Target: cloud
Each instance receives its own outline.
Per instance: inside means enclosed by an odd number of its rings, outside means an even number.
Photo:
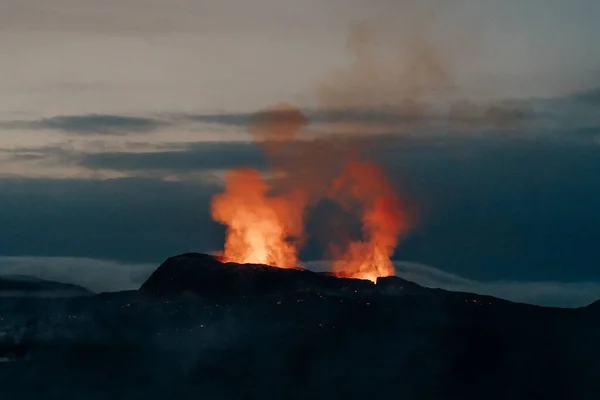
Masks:
[[[264,169],[266,162],[261,150],[249,142],[206,142],[170,143],[142,146],[125,144],[119,151],[88,151],[74,148],[68,143],[43,147],[28,147],[0,150],[0,160],[4,166],[17,166],[15,173],[9,174],[10,168],[5,168],[5,176],[40,177],[71,177],[97,179],[121,177],[141,177],[171,180],[199,180],[207,182],[220,182],[222,172],[231,168],[251,166],[260,170]],[[94,146],[87,146],[92,150]],[[70,175],[65,175],[68,170]]]
[[[87,135],[97,134],[106,135],[125,135],[131,133],[148,133],[154,131],[165,124],[163,122],[156,119],[116,115],[88,114],[90,115],[57,116],[40,120],[26,121],[16,121],[6,122],[2,124],[4,128],[23,129],[50,130],[56,130],[64,132],[68,134]]]
[[[597,77],[598,51],[592,38],[597,36],[596,20],[600,9],[588,0],[574,0],[579,6],[554,0],[519,2],[509,0],[510,5],[495,1],[393,1],[337,0],[300,2],[284,0],[282,5],[271,0],[260,0],[251,4],[238,0],[207,0],[199,4],[191,0],[176,0],[168,5],[159,0],[108,0],[110,5],[93,0],[56,0],[51,8],[35,0],[5,0],[0,24],[8,34],[0,40],[0,48],[12,56],[3,58],[0,86],[6,88],[1,109],[8,113],[21,112],[66,115],[89,112],[138,114],[161,110],[180,112],[200,109],[205,111],[249,109],[298,98],[309,103],[315,83],[329,72],[353,61],[343,54],[343,38],[351,21],[364,20],[382,30],[382,35],[397,47],[422,30],[421,43],[409,49],[409,58],[395,53],[390,56],[413,64],[406,81],[421,84],[437,80],[439,59],[458,75],[452,82],[468,91],[490,95],[524,95],[542,92],[550,95],[589,86],[588,74]],[[384,91],[394,86],[394,79],[384,79]],[[444,4],[434,10],[424,3]]]
[[[489,100],[454,97],[427,98],[419,95],[415,99],[400,97],[399,104],[370,102],[365,100],[360,91],[347,82],[332,82],[333,88],[321,89],[334,99],[325,100],[321,108],[301,108],[309,123],[305,133],[317,137],[328,134],[345,134],[349,136],[362,136],[385,135],[431,137],[443,136],[449,133],[458,137],[468,134],[505,135],[510,132],[522,137],[540,137],[549,136],[567,139],[576,135],[571,133],[580,129],[600,129],[600,112],[597,106],[598,89],[549,98],[535,98],[523,99],[509,98]],[[252,124],[260,110],[249,112],[183,113],[164,112],[137,116],[114,114],[59,115],[47,118],[28,120],[11,120],[0,122],[0,128],[8,130],[49,130],[83,138],[96,135],[117,136],[154,133],[153,142],[167,142],[174,131],[184,131],[190,142],[194,142],[194,136],[201,138],[209,131],[214,137],[214,141],[223,141],[223,133],[242,132]],[[358,90],[352,96],[338,95],[337,90]],[[337,101],[338,97],[347,100],[348,104]],[[364,90],[384,90],[368,88]],[[347,81],[354,81],[350,76]]]
[[[248,112],[242,112],[238,113],[226,113],[204,114],[185,114],[181,116],[182,119],[186,119],[192,121],[214,124],[230,126],[248,126],[253,118],[254,113]]]
[[[488,295],[513,301],[546,306],[569,307],[579,307],[588,305],[600,298],[600,282],[593,281],[589,282],[528,281],[480,281],[468,279],[426,265],[404,262],[396,262],[397,275],[403,278],[428,287],[442,288],[448,290],[474,293]]]
[[[322,110],[306,109],[302,110],[310,122],[315,123],[340,122],[372,123],[389,122],[400,122],[405,121],[410,117],[400,112],[396,112],[392,109],[369,107],[353,107],[349,108],[337,107],[333,107]],[[180,118],[201,122],[235,126],[248,126],[254,119],[257,113],[220,113],[216,114],[184,114]],[[270,114],[277,118],[278,110],[269,110]],[[282,111],[281,116],[282,118],[286,117],[286,113]]]
[[[175,172],[228,169],[234,167],[245,166],[262,167],[265,162],[260,150],[250,143],[228,142],[221,143],[192,143],[183,146],[182,150],[146,152],[120,152],[86,153],[78,154],[77,164],[93,169],[108,169],[122,171],[158,170]]]
[[[396,275],[402,278],[430,288],[438,288],[452,291],[472,293],[491,296],[512,301],[544,306],[563,307],[581,307],[589,305],[600,298],[600,281],[563,282],[555,281],[481,281],[464,278],[456,274],[449,273],[433,267],[421,264],[401,261],[395,261]],[[311,261],[303,264],[305,268],[317,271],[329,271],[330,261]]]
[[[25,275],[58,282],[75,284],[86,288],[96,293],[110,291],[135,290],[144,282],[157,267],[157,265],[140,263],[134,264],[88,258],[60,257],[12,257],[0,256],[0,275]]]
[[[17,120],[0,122],[0,128],[11,130],[47,130],[58,131],[73,136],[89,136],[94,135],[123,136],[134,134],[162,133],[162,128],[174,128],[188,130],[191,142],[195,133],[204,133],[208,131],[222,133],[223,129],[243,129],[249,127],[256,117],[257,112],[233,112],[229,113],[166,113],[143,117],[135,117],[124,115],[107,115],[97,114],[62,116],[33,120]],[[375,130],[382,133],[400,132],[404,124],[419,122],[423,128],[428,124],[442,120],[445,116],[434,113],[424,113],[418,116],[405,114],[392,109],[360,108],[334,108],[325,110],[306,109],[302,111],[308,119],[320,132],[331,133],[352,133],[356,135],[366,135]],[[351,132],[347,128],[352,128]]]
[[[310,123],[306,132],[316,137],[331,134],[344,134],[349,137],[395,136],[399,138],[412,137],[430,138],[451,137],[460,139],[476,135],[480,136],[522,138],[530,139],[544,138],[581,141],[590,139],[589,132],[595,132],[591,139],[595,144],[600,127],[600,109],[598,105],[600,89],[593,89],[560,96],[543,98],[530,98],[472,99],[453,96],[429,99],[419,97],[406,103],[406,97],[399,104],[367,102],[361,92],[348,83],[334,83],[338,86],[334,89],[327,88],[327,93],[332,92],[334,100],[327,100],[321,109],[307,108],[301,110]],[[250,126],[257,113],[218,113],[214,114],[191,114],[171,115],[171,123],[195,122],[216,126],[243,128]],[[338,96],[349,103],[335,102],[338,97],[335,90],[355,90],[351,96],[343,94]],[[381,90],[369,88],[365,90]]]

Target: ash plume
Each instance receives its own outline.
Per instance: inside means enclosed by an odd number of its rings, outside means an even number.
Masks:
[[[309,117],[296,107],[283,103],[257,113],[252,120],[249,131],[255,143],[264,149],[270,167],[268,179],[252,169],[231,170],[227,174],[225,192],[214,197],[212,203],[212,217],[227,226],[224,258],[231,261],[268,264],[288,268],[298,265],[298,253],[307,240],[306,224],[307,216],[320,202],[327,200],[342,208],[345,213],[334,213],[321,217],[320,224],[331,226],[347,226],[347,223],[327,219],[354,218],[361,226],[359,237],[343,231],[336,232],[336,238],[319,236],[328,254],[334,261],[334,272],[339,275],[373,280],[380,276],[394,275],[394,267],[390,260],[399,241],[417,219],[409,215],[395,188],[378,162],[368,157],[369,141],[377,134],[401,133],[427,134],[432,122],[438,122],[432,112],[434,102],[450,103],[445,118],[446,127],[465,125],[473,127],[489,123],[506,129],[527,117],[519,107],[502,105],[483,106],[467,101],[451,103],[443,95],[455,90],[456,83],[451,63],[433,43],[429,34],[437,13],[445,11],[441,2],[435,2],[426,12],[418,15],[408,36],[390,42],[368,22],[351,25],[346,48],[353,57],[352,64],[327,76],[316,85],[315,92],[319,113],[327,122],[324,127],[316,128],[310,125]],[[371,113],[382,118],[345,118],[355,114],[364,116]],[[470,120],[476,111],[480,115]]]

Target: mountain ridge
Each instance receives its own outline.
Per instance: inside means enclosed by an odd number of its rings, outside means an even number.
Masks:
[[[328,272],[316,272],[301,268],[286,269],[260,264],[242,264],[222,261],[219,257],[200,253],[186,253],[166,259],[140,287],[139,292],[160,297],[186,291],[202,296],[211,296],[216,294],[239,295],[257,295],[282,291],[336,291],[342,293],[370,294],[377,293],[427,293],[429,289],[396,276],[381,277],[374,283],[367,280],[334,276]]]
[[[65,283],[43,279],[27,275],[0,275],[0,297],[17,297],[30,296],[53,297],[92,296],[94,293],[86,288],[75,284]]]
[[[537,307],[553,309],[566,309],[562,307],[542,306],[508,300],[489,295],[470,292],[456,291],[423,286],[398,276],[379,277],[375,283],[367,280],[334,276],[331,272],[317,272],[301,268],[286,269],[260,264],[244,264],[225,262],[218,256],[200,253],[184,253],[166,259],[138,289],[139,293],[153,297],[166,297],[186,292],[201,297],[224,297],[239,298],[245,296],[257,296],[288,292],[320,292],[348,296],[396,296],[400,295],[425,296],[436,296],[459,301],[470,300],[522,305],[526,307]],[[596,303],[600,304],[600,298]],[[591,305],[578,308],[585,308]]]

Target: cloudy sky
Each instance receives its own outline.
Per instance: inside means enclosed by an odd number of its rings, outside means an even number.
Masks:
[[[412,266],[410,277],[425,284],[493,293],[516,300],[559,305],[581,305],[600,297],[600,186],[597,178],[600,173],[600,4],[597,0],[455,0],[451,1],[369,0],[0,0],[0,273],[28,273],[84,284],[98,291],[132,287],[165,258],[182,252],[219,250],[225,230],[209,218],[210,197],[221,190],[223,171],[241,164],[264,168],[264,157],[245,131],[253,113],[285,101],[305,110],[311,122],[311,131],[345,138],[368,135],[370,155],[386,167],[417,222],[393,257]],[[305,262],[321,259],[322,251],[310,242],[300,255]]]

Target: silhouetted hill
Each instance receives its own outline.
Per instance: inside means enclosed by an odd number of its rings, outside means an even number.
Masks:
[[[594,309],[600,311],[600,300],[598,300],[594,302],[587,306],[588,309]]]
[[[0,297],[18,297],[27,296],[50,297],[61,297],[84,296],[89,296],[94,293],[80,286],[50,281],[28,276],[20,275],[4,275],[0,277]]]
[[[416,400],[427,399],[597,399],[600,392],[600,309],[595,304],[579,309],[548,308],[514,303],[485,296],[425,288],[396,277],[381,278],[375,283],[352,279],[343,279],[303,270],[284,270],[266,266],[223,263],[208,255],[187,254],[166,260],[138,291],[109,293],[88,297],[53,299],[20,298],[0,301],[0,362],[0,390],[0,399],[190,399],[363,399],[367,397]]]
[[[302,269],[283,269],[263,265],[247,264],[223,263],[215,257],[203,254],[191,253],[167,259],[140,288],[140,292],[150,295],[160,297],[186,292],[190,292],[200,296],[246,296],[279,293],[289,293],[310,291],[346,294],[370,294],[381,290],[391,294],[402,291],[408,293],[425,292],[425,288],[397,277],[380,278],[376,285],[366,280],[339,278],[327,273],[318,273]]]

